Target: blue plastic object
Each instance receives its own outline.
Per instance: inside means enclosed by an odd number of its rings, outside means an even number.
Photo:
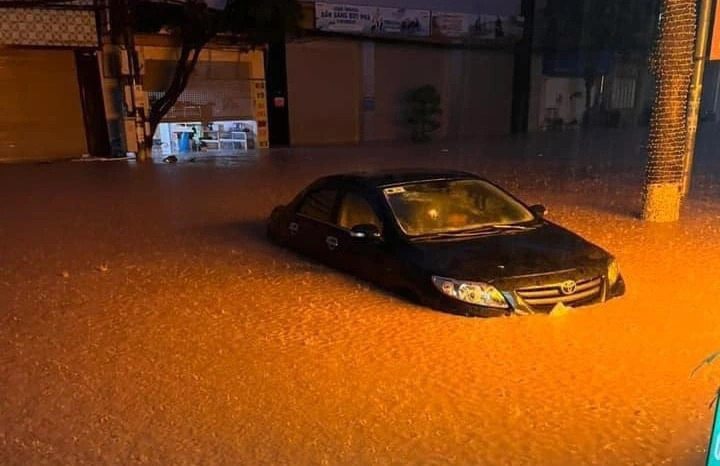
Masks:
[[[191,150],[190,145],[191,133],[189,132],[182,132],[181,134],[180,132],[179,148],[179,152],[183,153],[188,152]]]

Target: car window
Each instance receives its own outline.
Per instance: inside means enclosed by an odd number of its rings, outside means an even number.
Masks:
[[[362,196],[356,193],[347,193],[343,198],[340,208],[338,223],[340,227],[350,229],[355,226],[365,224],[370,224],[375,225],[382,232],[382,225],[373,208],[369,202]]]
[[[333,222],[333,210],[336,200],[338,194],[337,190],[327,189],[322,189],[307,194],[303,200],[298,211],[301,214],[320,221],[327,222]]]

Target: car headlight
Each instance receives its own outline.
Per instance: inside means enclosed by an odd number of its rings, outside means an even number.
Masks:
[[[460,281],[443,277],[433,276],[432,280],[436,288],[446,295],[464,302],[487,307],[507,309],[509,306],[503,295],[493,286],[485,283]]]
[[[607,279],[608,277],[608,283],[610,287],[614,286],[617,282],[619,278],[620,274],[620,270],[616,260],[613,259],[608,266]]]

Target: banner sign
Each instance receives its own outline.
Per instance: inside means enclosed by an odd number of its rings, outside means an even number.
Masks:
[[[419,37],[430,37],[430,11],[413,9],[364,6],[315,2],[315,28],[322,31],[373,35],[374,34],[381,35],[386,34]]]
[[[520,40],[523,34],[524,24],[524,18],[515,16],[507,17],[492,15],[484,15],[456,13],[432,12],[432,36],[438,38],[451,39],[465,39],[498,40],[503,39]]]

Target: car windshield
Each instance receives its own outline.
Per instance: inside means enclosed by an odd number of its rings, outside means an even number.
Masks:
[[[473,179],[463,180],[444,180],[410,184],[385,188],[383,192],[399,225],[407,236],[420,236],[468,231],[485,228],[519,224],[535,220],[531,212],[504,192],[487,182]]]

